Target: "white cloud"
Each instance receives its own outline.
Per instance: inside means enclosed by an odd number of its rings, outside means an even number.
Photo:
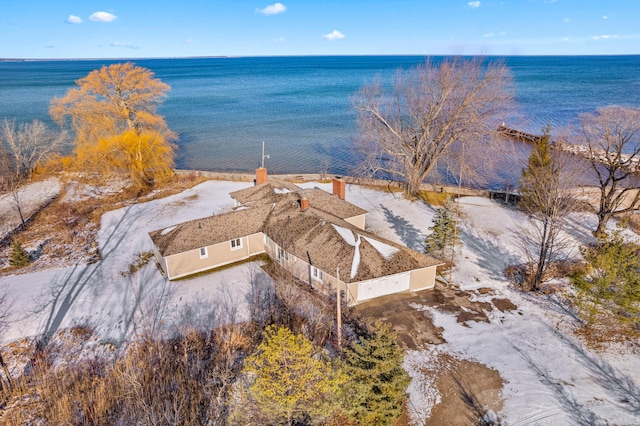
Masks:
[[[507,32],[503,31],[500,32],[496,34],[492,33],[487,33],[482,36],[484,38],[490,38],[496,36],[503,37],[507,35]]]
[[[114,15],[110,13],[102,11],[92,13],[89,18],[91,21],[98,22],[111,22],[117,19],[117,16]]]
[[[608,18],[608,16],[607,15],[603,15],[602,18],[602,19],[607,20]]]
[[[130,43],[119,42],[115,41],[117,42],[113,42],[109,45],[112,47],[121,47],[131,49],[138,49],[139,47]]]
[[[277,42],[284,42],[285,40],[285,38],[284,37],[280,37],[275,40]]]
[[[322,38],[329,41],[333,41],[339,39],[345,38],[345,35],[341,33],[341,32],[337,30],[333,30],[331,33],[323,35]]]
[[[188,44],[190,44],[194,41],[190,38],[187,38],[183,40],[183,43]]]
[[[616,39],[620,37],[616,35],[601,35],[599,36],[593,36],[592,39],[595,40],[599,40]]]
[[[479,8],[481,4],[481,2],[479,1],[471,1],[467,3],[470,8]]]
[[[83,22],[83,20],[79,17],[75,15],[69,15],[69,16],[66,20],[67,23],[74,24],[79,24]]]
[[[563,21],[563,23],[568,23],[570,22],[570,18],[564,18]]]
[[[264,9],[256,9],[256,13],[260,13],[266,15],[272,15],[282,13],[286,11],[287,7],[283,4],[278,2],[274,4],[266,6]]]

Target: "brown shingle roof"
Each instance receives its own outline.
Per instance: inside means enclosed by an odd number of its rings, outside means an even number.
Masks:
[[[425,254],[417,252],[368,232],[362,230],[344,221],[313,207],[304,212],[279,205],[270,214],[264,227],[264,232],[281,247],[295,256],[308,262],[329,274],[335,276],[337,267],[340,271],[341,279],[345,282],[356,282],[440,264],[443,263]],[[379,242],[398,250],[392,256],[386,258],[363,237],[359,248],[360,254],[360,261],[356,275],[351,279],[350,274],[355,251],[355,247],[347,243],[333,225],[348,229],[353,233]]]
[[[309,199],[311,205],[318,209],[331,214],[339,218],[344,219],[366,214],[367,211],[353,204],[323,190],[316,188],[303,189],[292,183],[276,180],[270,180],[269,182],[230,193],[231,197],[235,199],[239,202],[246,205],[252,205],[256,203],[272,203],[280,201],[285,198],[297,201],[302,194]]]
[[[163,256],[168,256],[207,246],[260,232],[272,206],[266,205],[248,208],[219,215],[204,218],[182,223],[178,225],[151,232],[148,234]]]
[[[341,280],[348,283],[365,280],[440,264],[438,260],[353,226],[343,219],[366,213],[364,209],[358,207],[320,189],[303,189],[286,182],[271,181],[264,184],[234,192],[229,195],[249,207],[228,213],[196,220],[149,233],[163,257],[230,240],[262,231],[284,249],[329,274],[335,276],[336,268],[340,269]],[[360,239],[359,253],[361,257],[356,276],[350,278],[355,248],[347,242],[334,225],[380,243],[396,252],[385,257],[365,238]],[[301,211],[299,201],[303,194],[309,199],[311,207],[305,211]]]

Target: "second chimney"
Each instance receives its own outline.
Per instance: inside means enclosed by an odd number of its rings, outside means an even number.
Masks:
[[[256,176],[255,181],[256,185],[259,185],[263,183],[267,182],[267,169],[263,167],[259,167],[261,168],[256,169]]]
[[[310,204],[308,199],[304,196],[300,198],[300,207],[302,212],[306,211],[309,207]]]
[[[338,196],[340,199],[345,200],[346,198],[346,182],[344,179],[340,178],[334,178],[333,181],[333,194]]]

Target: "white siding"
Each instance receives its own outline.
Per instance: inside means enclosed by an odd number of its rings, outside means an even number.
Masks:
[[[410,289],[410,272],[402,273],[365,281],[358,283],[357,297],[358,301],[362,301],[390,294],[406,291]]]

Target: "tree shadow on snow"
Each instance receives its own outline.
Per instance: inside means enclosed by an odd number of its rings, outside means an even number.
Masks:
[[[511,253],[506,249],[495,244],[491,240],[479,237],[480,236],[463,229],[459,232],[464,245],[476,255],[478,259],[478,265],[490,273],[492,279],[504,279],[504,272],[507,266],[518,263],[520,261],[519,257]]]
[[[551,332],[574,356],[586,370],[591,372],[593,381],[603,388],[614,402],[615,406],[634,416],[640,416],[640,389],[633,379],[604,360],[596,357],[591,354],[577,342],[569,338],[548,324],[544,324]],[[530,355],[524,350],[514,346],[514,348],[526,362],[530,365],[544,385],[551,389],[564,410],[577,425],[605,425],[609,423],[581,404],[577,400],[566,387],[571,385],[555,378],[542,366],[534,361]],[[538,421],[543,419],[537,418],[526,421]]]
[[[574,341],[547,324],[547,326],[556,336],[556,337],[577,355],[582,360],[581,365],[590,371],[594,376],[594,381],[604,388],[616,402],[618,407],[636,416],[640,416],[640,388],[630,376],[620,371],[605,360],[595,357],[579,344],[578,342]]]
[[[407,220],[402,217],[395,215],[391,210],[384,206],[380,205],[386,221],[391,224],[391,227],[405,245],[415,251],[424,252],[424,237],[417,228],[410,224]]]
[[[535,362],[529,354],[520,348],[513,346],[513,347],[534,371],[538,377],[541,383],[550,389],[566,414],[578,425],[590,426],[597,425],[608,425],[607,421],[602,419],[590,410],[582,405],[577,400],[565,387],[563,381],[556,379],[542,366]],[[557,412],[550,410],[543,410],[539,415],[535,415],[526,419],[527,424],[549,419],[558,414]]]
[[[104,245],[105,250],[101,254],[102,259],[94,264],[81,265],[77,264],[67,273],[51,282],[46,299],[33,313],[38,313],[48,311],[38,342],[38,350],[44,350],[54,335],[58,331],[66,316],[79,297],[87,291],[91,291],[93,295],[99,295],[103,289],[100,284],[112,279],[110,274],[114,273],[105,266],[105,262],[125,241],[129,241],[130,237],[128,232],[135,222],[136,217],[130,217],[131,205],[113,228]],[[137,306],[128,307],[132,312],[136,310]]]

